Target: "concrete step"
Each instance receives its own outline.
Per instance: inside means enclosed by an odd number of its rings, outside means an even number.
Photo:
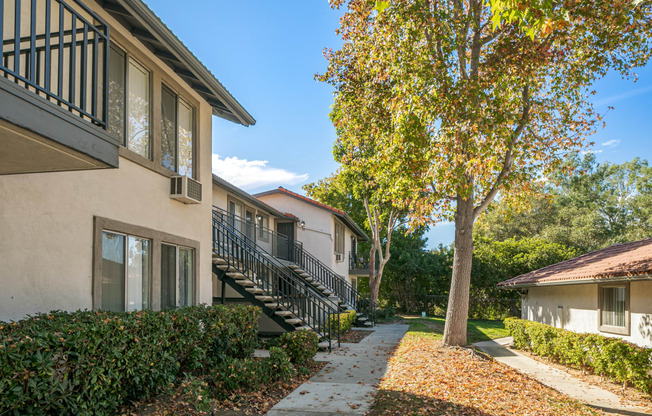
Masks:
[[[364,322],[364,326],[368,327],[372,327],[373,325],[373,323],[371,322]]]
[[[280,311],[276,311],[275,314],[282,317],[290,317],[295,316],[293,312],[292,311],[282,310]]]
[[[226,273],[227,275],[228,276],[235,279],[244,279],[248,278],[242,273],[237,271],[233,272],[228,272]]]
[[[298,269],[301,267],[295,264],[291,264],[287,266],[292,269]]]
[[[246,287],[245,290],[250,293],[257,295],[263,294],[264,293],[263,289],[261,289],[257,287]]]
[[[261,295],[257,295],[259,296],[255,296],[256,300],[263,302],[266,302],[274,300],[275,299],[271,296]]]
[[[299,326],[294,329],[296,330],[307,330],[312,331],[313,329],[311,327],[307,326]]]
[[[314,279],[311,277],[305,277],[304,280],[308,282],[312,282]]]
[[[302,323],[302,320],[298,318],[286,318],[285,321],[286,322],[290,324],[297,324]]]
[[[247,280],[238,280],[237,283],[242,286],[245,287],[257,287],[255,283],[253,281]]]
[[[212,259],[213,264],[226,264],[227,262],[226,260],[222,258],[217,256],[218,255],[214,255]]]
[[[270,303],[265,303],[265,307],[272,309],[277,309],[279,307],[279,303],[275,302],[268,302]]]
[[[329,342],[327,341],[323,341],[318,343],[318,347],[321,349],[327,349],[329,346]]]
[[[234,268],[229,266],[226,264],[216,264],[216,268],[220,269],[221,270],[235,270]]]
[[[300,276],[304,278],[310,277],[310,274],[305,272],[301,273],[299,273]]]
[[[362,317],[358,317],[357,320],[361,322],[369,321],[368,320],[368,318],[363,316]]]
[[[323,294],[327,295],[327,296],[332,294],[332,292],[330,290],[326,289],[322,291],[323,293]]]

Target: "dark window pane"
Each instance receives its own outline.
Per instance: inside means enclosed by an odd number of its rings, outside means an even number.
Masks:
[[[125,130],[125,56],[123,52],[112,47],[110,51],[109,82],[108,131],[120,140],[121,144],[125,145],[124,135]]]
[[[176,95],[171,92],[166,88],[162,88],[161,105],[162,103],[162,137],[161,141],[162,159],[162,166],[173,171],[177,171],[176,157],[177,153],[176,146],[176,134],[177,130],[176,125]]]
[[[121,235],[108,232],[102,232],[102,309],[118,312],[125,311],[125,260],[124,256],[125,248],[125,237]]]
[[[180,272],[178,288],[179,292],[179,306],[190,306],[194,304],[194,250],[186,248],[179,248],[179,270]]]
[[[176,246],[173,246],[162,244],[161,249],[161,309],[176,307],[176,277],[177,271],[176,250]]]

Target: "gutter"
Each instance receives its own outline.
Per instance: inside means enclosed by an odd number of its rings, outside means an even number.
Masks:
[[[514,289],[518,289],[536,287],[560,286],[603,283],[618,282],[626,282],[637,281],[652,280],[652,274],[642,274],[644,275],[639,275],[615,277],[591,278],[576,280],[564,280],[545,282],[535,282],[522,284],[504,285],[497,284],[499,289],[507,290]]]

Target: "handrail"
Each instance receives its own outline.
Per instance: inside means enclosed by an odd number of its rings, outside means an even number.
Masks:
[[[330,346],[334,335],[339,341],[340,337],[339,328],[334,334],[330,324],[333,319],[339,319],[339,313],[332,304],[321,297],[312,286],[288,273],[283,266],[267,253],[257,247],[251,245],[244,235],[230,225],[220,213],[213,210],[213,252],[227,261],[227,265],[241,273],[251,282],[262,288],[265,293],[263,296],[269,296],[273,298],[273,302],[283,306],[288,310],[292,311],[303,324],[312,328],[322,337],[327,338]]]
[[[375,320],[375,316],[376,304],[372,302],[369,298],[359,293],[346,279],[335,272],[306,250],[300,245],[290,243],[294,254],[293,261],[301,267],[320,283],[333,292],[333,294],[341,299],[359,312],[367,312],[372,320]]]
[[[266,251],[270,251],[273,256],[285,260],[291,260],[290,255],[289,241],[288,237],[273,230],[267,227],[263,227],[255,222],[251,222],[240,216],[213,205],[213,211],[216,211],[227,218],[231,226],[232,226],[256,245]],[[260,238],[261,231],[267,238]]]
[[[108,67],[110,38],[108,25],[79,0],[73,0],[83,12],[90,16],[90,21],[80,12],[62,0],[27,1],[25,7],[21,7],[21,0],[6,0],[1,4],[13,3],[13,16],[5,20],[4,29],[0,31],[0,74],[40,96],[105,129],[107,128],[108,110]],[[24,10],[29,12],[28,19],[20,18]],[[26,31],[23,24],[28,22]],[[12,36],[4,36],[10,32]],[[11,10],[5,6],[5,11]],[[29,34],[21,36],[25,32]]]

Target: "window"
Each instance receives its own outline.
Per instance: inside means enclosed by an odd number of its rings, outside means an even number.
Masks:
[[[611,285],[599,285],[599,309],[600,331],[628,335],[629,331],[629,288],[628,284]]]
[[[166,244],[161,244],[161,308],[168,308],[178,306],[189,306],[194,304],[195,277],[194,268],[194,250],[190,248]]]
[[[258,234],[258,238],[263,241],[268,242],[269,240],[269,234],[268,230],[269,226],[269,217],[259,214],[258,214],[257,218]]]
[[[336,256],[336,261],[343,261],[344,255],[344,244],[345,232],[344,227],[341,223],[337,222],[335,224],[335,234],[334,249]]]
[[[194,122],[194,112],[193,108],[179,97],[167,87],[163,86],[161,98],[162,112],[162,138],[161,142],[162,158],[161,162],[162,166],[181,175],[185,175],[193,177],[194,171],[194,142],[193,138]]]
[[[122,145],[128,149],[150,160],[151,147],[150,128],[150,75],[149,71],[116,47],[111,47],[109,71],[109,118],[108,131],[118,137]]]
[[[150,240],[128,235],[121,234],[109,231],[102,231],[102,309],[119,312],[146,309],[150,308],[150,284],[151,274],[150,270],[151,244]]]
[[[243,225],[242,222],[243,206],[238,203],[233,201],[229,201],[228,203],[229,221],[230,225],[237,230],[242,232]]]

